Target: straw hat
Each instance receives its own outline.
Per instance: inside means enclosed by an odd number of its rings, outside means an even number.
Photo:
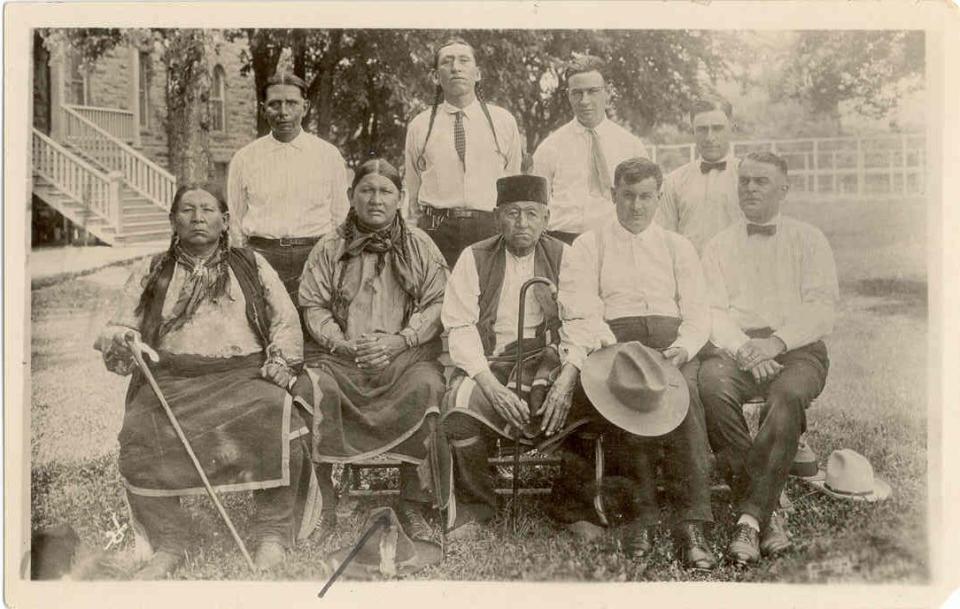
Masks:
[[[434,543],[417,539],[413,540],[406,534],[393,509],[388,506],[370,511],[363,527],[364,532],[375,526],[382,517],[386,516],[390,524],[371,535],[359,549],[344,571],[342,575],[357,579],[372,579],[382,576],[391,577],[409,575],[431,565],[441,562],[442,554],[440,546]],[[333,573],[353,550],[353,546],[337,549],[322,560]]]
[[[810,484],[824,493],[839,499],[873,502],[885,499],[891,494],[891,487],[885,482],[875,477],[872,465],[864,456],[850,449],[834,450],[828,459],[826,471],[819,471],[816,477],[804,479]]]
[[[689,408],[689,391],[685,380],[680,371],[658,352],[636,341],[612,345],[594,352],[585,361],[581,375],[581,383],[588,398],[599,413],[612,423],[627,431],[640,436],[660,436],[670,432],[682,423]]]

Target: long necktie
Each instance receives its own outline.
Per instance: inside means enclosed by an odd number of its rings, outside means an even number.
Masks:
[[[591,140],[591,156],[590,179],[590,184],[592,192],[598,192],[603,196],[609,196],[611,185],[608,166],[605,158],[597,132],[593,129],[588,130]]]
[[[466,138],[463,123],[463,112],[458,110],[455,114],[454,134],[455,138],[455,147],[462,164],[465,166]]]

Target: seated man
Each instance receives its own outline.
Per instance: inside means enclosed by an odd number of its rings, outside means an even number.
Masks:
[[[712,355],[703,359],[699,379],[710,442],[717,456],[718,467],[730,483],[741,515],[728,552],[740,563],[757,562],[761,552],[771,556],[791,546],[782,521],[774,513],[805,425],[805,409],[823,389],[828,368],[827,352],[822,338],[832,330],[835,303],[839,293],[832,251],[820,229],[778,213],[788,191],[787,164],[772,153],[751,153],[744,158],[739,168],[738,197],[746,219],[733,224],[716,235],[705,247],[703,261],[712,310]],[[767,397],[757,438],[751,440],[741,404],[757,395]]]
[[[428,538],[433,534],[422,513],[422,504],[431,499],[415,468],[426,459],[425,442],[430,435],[424,423],[429,413],[437,413],[444,386],[441,366],[436,360],[440,353],[440,311],[446,280],[446,264],[435,243],[421,230],[408,226],[397,212],[402,192],[400,173],[386,161],[373,159],[358,167],[349,192],[352,207],[343,225],[317,242],[307,261],[300,283],[299,300],[309,332],[319,345],[322,352],[305,363],[305,371],[293,389],[296,395],[319,400],[319,413],[315,416],[313,458],[322,464],[356,462],[386,453],[405,462],[401,469],[401,493],[398,514],[411,537]],[[329,470],[321,470],[321,484],[330,485]]]
[[[546,430],[549,435],[564,421],[572,403],[587,399],[577,382],[588,355],[608,345],[636,341],[663,354],[671,367],[679,368],[689,389],[688,410],[673,431],[634,430],[608,424],[609,445],[621,448],[606,459],[637,485],[635,518],[619,528],[618,535],[624,553],[637,557],[650,552],[659,515],[656,493],[656,462],[659,450],[666,450],[666,482],[678,504],[674,534],[684,566],[712,570],[717,563],[704,537],[703,523],[712,521],[709,478],[709,452],[696,382],[698,366],[696,356],[708,337],[710,320],[701,267],[694,248],[687,239],[653,224],[663,177],[659,166],[646,159],[633,157],[616,166],[612,195],[617,217],[577,238],[561,272],[559,299],[562,323],[560,353],[564,363],[544,406],[544,418],[551,421]],[[609,419],[602,404],[592,403],[593,408]],[[625,355],[639,357],[637,348],[624,349]],[[640,390],[632,401],[643,401]]]
[[[303,339],[296,310],[275,270],[261,256],[250,250],[228,247],[227,230],[229,219],[226,203],[213,186],[185,185],[176,191],[169,216],[175,233],[170,248],[137,266],[125,285],[117,315],[102,332],[95,347],[102,352],[108,370],[124,375],[133,371],[120,435],[119,468],[126,491],[134,527],[156,551],[150,561],[135,576],[144,579],[163,578],[180,564],[191,538],[188,518],[180,504],[180,496],[205,493],[199,476],[150,385],[132,360],[132,348],[152,358],[151,371],[216,491],[254,490],[253,536],[257,543],[255,563],[265,569],[283,560],[284,548],[293,545],[310,482],[315,483],[305,436],[307,429],[286,390],[302,357]]]
[[[549,219],[547,182],[543,177],[518,175],[497,179],[496,219],[501,234],[471,245],[462,251],[451,275],[444,300],[441,318],[448,333],[449,356],[457,368],[451,379],[444,403],[443,428],[453,455],[455,492],[445,497],[451,538],[464,537],[494,517],[497,505],[492,472],[487,460],[493,453],[498,438],[511,443],[521,429],[521,445],[528,449],[546,439],[534,415],[549,388],[549,374],[559,367],[557,348],[559,323],[556,304],[549,288],[541,283],[532,284],[525,294],[524,319],[524,362],[521,373],[522,396],[514,394],[517,365],[516,355],[520,289],[532,277],[546,278],[556,287],[561,262],[568,245],[544,233]]]

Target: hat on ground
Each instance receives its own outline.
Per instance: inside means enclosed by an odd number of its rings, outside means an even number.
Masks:
[[[813,477],[817,475],[818,470],[817,455],[809,446],[804,439],[801,438],[798,448],[790,469],[790,475],[803,478]]]
[[[548,206],[549,200],[548,181],[541,176],[529,175],[515,175],[499,178],[496,183],[497,191],[497,206],[503,205],[515,202],[536,202]]]
[[[588,398],[599,413],[612,423],[627,431],[640,436],[659,436],[670,432],[681,424],[689,410],[689,391],[682,373],[658,352],[636,341],[612,345],[594,352],[585,361],[581,375],[581,382]]]
[[[864,456],[850,449],[832,451],[827,463],[826,471],[821,471],[814,477],[805,480],[819,490],[835,498],[848,500],[873,502],[885,499],[891,494],[891,487],[885,482],[875,477],[872,465]]]
[[[393,509],[387,506],[370,511],[363,527],[364,533],[377,524],[380,519],[385,516],[389,523],[386,527],[380,526],[379,530],[370,536],[357,552],[344,571],[342,575],[357,579],[372,579],[382,576],[391,577],[409,575],[431,565],[441,562],[442,554],[440,546],[434,543],[417,539],[413,540],[406,534]],[[353,546],[337,549],[322,560],[332,573],[344,562],[353,549]]]

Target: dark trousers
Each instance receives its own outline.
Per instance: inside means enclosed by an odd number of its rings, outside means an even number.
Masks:
[[[497,507],[497,496],[495,490],[495,474],[487,459],[493,455],[496,447],[496,434],[478,420],[466,415],[447,417],[444,421],[444,433],[450,445],[456,496],[456,519],[452,526],[456,527],[466,522],[473,521],[485,523],[494,517]]]
[[[275,540],[288,548],[293,547],[302,514],[309,484],[310,468],[309,451],[302,436],[290,443],[290,485],[253,491],[255,513],[253,517],[250,536],[254,544]],[[179,554],[189,548],[195,536],[191,532],[191,521],[178,496],[162,497],[150,497],[127,492],[128,501],[135,517],[143,526],[153,549]]]
[[[301,275],[307,259],[314,245],[282,246],[278,244],[272,245],[262,245],[260,241],[256,246],[250,244],[250,247],[262,255],[277,272],[294,304],[298,305],[298,294]]]
[[[697,387],[700,363],[695,354],[691,354],[692,359],[680,368],[688,386],[690,401],[688,414],[677,428],[665,435],[656,437],[640,437],[618,428],[601,417],[605,446],[606,473],[625,477],[635,484],[631,520],[651,527],[659,522],[659,508],[657,494],[657,467],[662,458],[664,485],[673,505],[675,522],[713,520],[710,499],[710,456],[702,404]],[[661,350],[669,346],[676,338],[680,319],[657,316],[617,318],[608,322],[618,342],[638,341],[651,348]],[[583,459],[592,459],[592,449],[583,442],[572,441],[565,444],[566,448]],[[583,480],[568,480],[569,494],[576,493],[574,486],[585,488],[589,485]],[[582,388],[578,387],[574,400],[587,400]]]
[[[751,373],[739,369],[734,359],[724,352],[717,350],[703,359],[699,376],[700,392],[704,405],[709,439],[717,459],[717,466],[733,491],[740,513],[753,515],[764,527],[777,506],[798,446],[798,441],[806,426],[805,409],[823,389],[829,365],[826,348],[822,341],[780,354],[775,360],[784,367],[775,378],[764,385],[756,384]],[[760,426],[756,437],[751,440],[742,408],[744,402],[755,396],[766,396],[766,403],[760,414]]]
[[[479,212],[476,216],[465,218],[430,216],[425,214],[420,216],[418,224],[432,239],[445,258],[448,268],[452,269],[462,250],[466,247],[476,242],[493,236],[499,232],[495,217],[493,212]]]

